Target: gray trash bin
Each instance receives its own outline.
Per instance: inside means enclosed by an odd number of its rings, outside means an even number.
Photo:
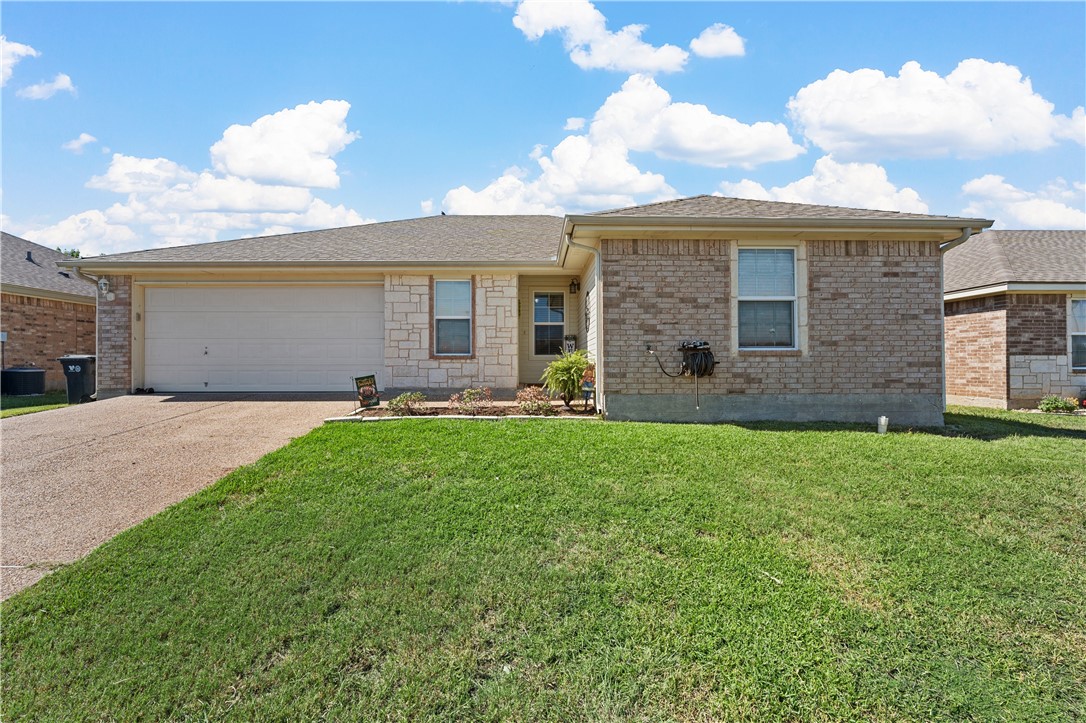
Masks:
[[[96,378],[95,374],[96,356],[92,355],[67,355],[57,359],[61,364],[67,380],[67,403],[76,404],[90,401],[96,390]]]

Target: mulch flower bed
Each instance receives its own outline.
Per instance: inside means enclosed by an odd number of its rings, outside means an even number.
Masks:
[[[483,417],[524,416],[524,413],[516,403],[497,403],[477,410],[475,414],[467,415],[459,409],[449,407],[447,403],[426,403],[423,407],[408,415],[397,415],[390,412],[387,408],[387,404],[383,402],[380,406],[365,409],[351,416],[366,418],[371,417],[386,417],[401,416],[422,417],[445,416],[478,416]],[[534,414],[530,416],[547,417],[577,417],[594,416],[597,412],[592,405],[588,405],[587,411],[582,404],[575,404],[571,410],[559,402],[553,404],[554,413],[549,415]]]

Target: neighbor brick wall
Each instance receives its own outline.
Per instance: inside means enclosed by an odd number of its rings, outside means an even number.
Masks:
[[[1006,408],[1008,391],[1007,342],[1006,329],[1009,304],[1007,294],[987,297],[946,302],[945,309],[946,388],[949,402],[1001,407]]]
[[[1067,355],[1067,294],[1013,294],[1008,297],[1007,320],[1007,353],[1011,355],[1048,355],[1052,356]]]
[[[1050,394],[1068,396],[1081,394],[1086,382],[1086,375],[1072,373],[1070,368],[1067,345],[1067,294],[1000,294],[981,298],[952,301],[946,304],[947,392],[949,402],[995,406],[1002,408],[1034,407],[1041,398]]]
[[[517,385],[518,362],[517,333],[517,276],[513,274],[478,274],[474,276],[474,353],[472,358],[434,358],[431,354],[431,278],[427,275],[388,274],[385,278],[385,362],[387,386],[395,389],[418,388],[460,389],[482,385],[497,389],[514,389]]]
[[[127,393],[131,392],[132,336],[132,285],[130,276],[106,276],[110,283],[110,290],[116,297],[111,301],[100,295],[98,304],[97,387],[100,397]]]
[[[4,365],[8,367],[30,365],[45,369],[45,387],[47,391],[66,388],[66,379],[57,358],[67,354],[95,354],[95,306],[92,299],[86,304],[5,293],[0,296],[2,312],[2,329],[9,335],[4,347]]]
[[[605,239],[602,243],[604,279],[605,379],[607,394],[660,394],[693,393],[688,380],[666,378],[644,346],[652,342],[669,371],[676,372],[682,357],[675,349],[683,339],[700,338],[710,342],[719,363],[713,376],[701,380],[700,394],[831,394],[942,394],[941,258],[935,242],[905,241],[807,241],[807,345],[805,351],[773,351],[740,352],[731,348],[730,240],[625,240]]]

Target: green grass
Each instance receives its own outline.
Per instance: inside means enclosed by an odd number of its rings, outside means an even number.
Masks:
[[[694,426],[614,423],[421,420],[325,426],[116,538],[3,604],[3,720],[895,720],[1076,720],[1086,714],[1086,419],[954,409],[945,433],[903,432],[882,436],[860,428],[823,425]]]
[[[67,396],[65,391],[54,391],[38,396],[0,396],[0,418],[15,416],[54,409],[67,406]]]

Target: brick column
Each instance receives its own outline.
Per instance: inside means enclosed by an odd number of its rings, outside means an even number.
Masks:
[[[99,399],[131,393],[132,337],[132,281],[130,276],[105,276],[110,284],[110,291],[114,296],[114,300],[108,300],[105,295],[99,294],[97,318],[97,387]]]

